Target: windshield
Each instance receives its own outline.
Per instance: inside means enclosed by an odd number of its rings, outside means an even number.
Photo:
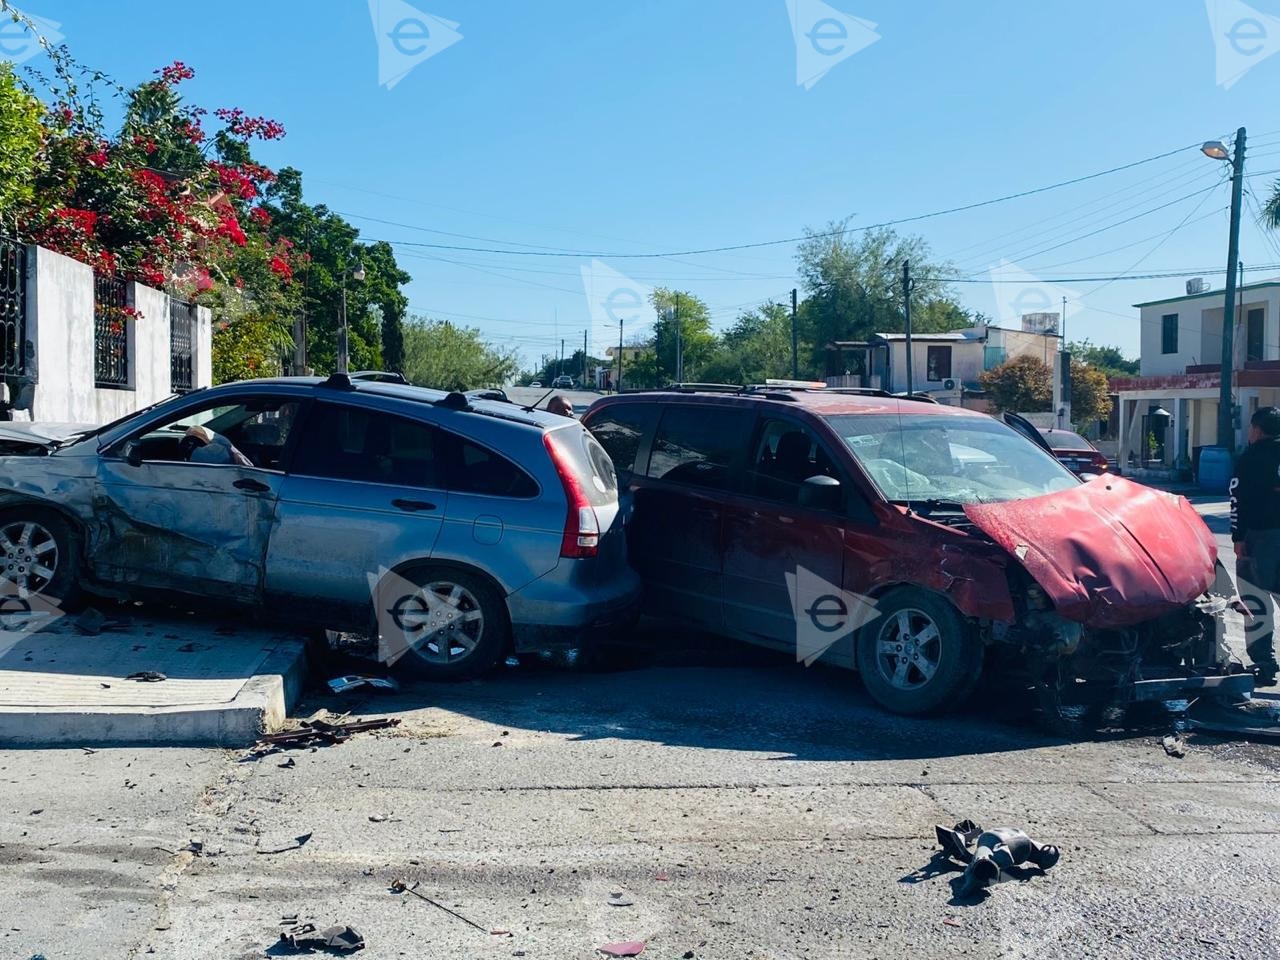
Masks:
[[[879,414],[836,416],[827,418],[886,499],[904,504],[934,501],[954,504],[987,503],[1030,498],[1074,487],[1080,482],[1053,457],[1011,428],[991,418],[938,415],[913,415],[906,417]]]

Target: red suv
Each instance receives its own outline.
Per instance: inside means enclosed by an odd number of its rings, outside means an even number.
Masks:
[[[618,395],[595,402],[583,419],[614,461],[624,495],[631,560],[644,582],[646,611],[747,641],[858,669],[871,695],[887,709],[915,715],[956,706],[975,686],[989,651],[1027,668],[1037,688],[1058,706],[1084,686],[1133,699],[1167,699],[1188,686],[1234,692],[1252,687],[1217,639],[1222,600],[1209,597],[1218,568],[1214,537],[1186,500],[1114,477],[1083,483],[1051,455],[1035,427],[1016,418],[1013,425],[976,412],[867,392],[767,388],[684,389]],[[814,630],[839,639],[814,645]]]

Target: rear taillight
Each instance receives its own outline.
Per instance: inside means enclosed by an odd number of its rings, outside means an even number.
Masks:
[[[569,458],[561,449],[553,434],[547,432],[543,437],[547,451],[561,481],[568,501],[568,507],[560,555],[566,558],[584,558],[595,557],[598,553],[600,530],[598,518],[570,464]]]

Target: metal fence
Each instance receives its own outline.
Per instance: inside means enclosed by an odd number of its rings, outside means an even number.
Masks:
[[[126,387],[130,386],[128,323],[132,313],[128,299],[128,285],[123,278],[94,274],[95,370],[95,385],[102,387]]]
[[[0,237],[0,375],[19,376],[26,373],[26,302],[25,289],[27,258],[26,246],[13,239]]]
[[[194,387],[193,343],[195,339],[196,305],[169,297],[169,312],[171,339],[171,391],[177,393],[190,392]]]

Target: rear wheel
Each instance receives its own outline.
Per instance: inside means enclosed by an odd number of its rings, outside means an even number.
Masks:
[[[380,656],[401,672],[427,680],[460,680],[475,677],[491,669],[505,652],[510,636],[510,626],[504,599],[488,580],[468,571],[449,568],[424,568],[407,576],[417,589],[396,600],[388,611],[378,611]]]
[[[944,599],[920,588],[903,587],[890,592],[876,602],[878,616],[859,630],[856,647],[857,666],[869,693],[880,705],[893,712],[911,715],[934,713],[958,707],[969,697],[981,674],[984,651],[979,640],[953,607]]]
[[[0,512],[0,596],[23,597],[37,595],[62,606],[70,605],[78,591],[78,538],[72,525],[62,515],[47,509],[33,506],[11,508]]]

